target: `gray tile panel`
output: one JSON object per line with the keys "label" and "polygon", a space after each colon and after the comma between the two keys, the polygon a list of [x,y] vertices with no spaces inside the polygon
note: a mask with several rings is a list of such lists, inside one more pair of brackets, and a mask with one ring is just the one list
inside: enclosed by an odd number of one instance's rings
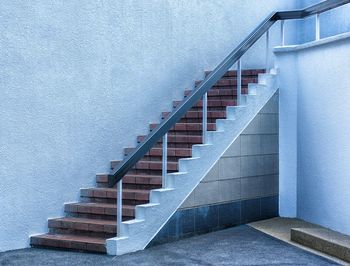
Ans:
{"label": "gray tile panel", "polygon": [[240,200],[254,199],[258,197],[267,196],[278,194],[278,95],[275,95],[252,121],[242,133],[230,146],[180,208],[187,208]]}

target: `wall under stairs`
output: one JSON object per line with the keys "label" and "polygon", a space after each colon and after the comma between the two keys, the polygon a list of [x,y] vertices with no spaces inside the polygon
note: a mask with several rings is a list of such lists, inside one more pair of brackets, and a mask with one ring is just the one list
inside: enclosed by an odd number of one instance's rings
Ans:
{"label": "wall under stairs", "polygon": [[245,223],[278,216],[278,126],[278,93],[276,93],[242,133],[234,142],[180,207],[151,242],[149,246],[155,245],[191,236]]}

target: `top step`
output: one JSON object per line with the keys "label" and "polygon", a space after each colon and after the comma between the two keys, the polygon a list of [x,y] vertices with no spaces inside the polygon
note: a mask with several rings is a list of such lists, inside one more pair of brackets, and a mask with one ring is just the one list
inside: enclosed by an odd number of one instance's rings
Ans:
{"label": "top step", "polygon": [[[242,70],[242,76],[256,76],[261,73],[265,73],[265,70],[263,69],[254,69],[250,70]],[[237,71],[235,70],[230,70],[222,77],[224,78],[228,78],[237,77]],[[205,77],[207,77],[211,72],[212,71],[205,71]]]}

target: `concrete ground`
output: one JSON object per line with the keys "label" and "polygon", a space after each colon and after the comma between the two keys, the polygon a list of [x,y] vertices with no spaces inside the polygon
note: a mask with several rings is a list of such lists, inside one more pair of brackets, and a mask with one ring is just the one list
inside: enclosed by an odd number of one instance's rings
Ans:
{"label": "concrete ground", "polygon": [[291,228],[323,228],[320,226],[315,224],[309,223],[299,219],[293,218],[287,218],[277,217],[271,219],[250,223],[249,225],[258,230],[274,237],[297,247],[317,255],[322,256],[333,261],[338,263],[342,265],[350,265],[345,261],[341,260],[335,257],[329,255],[309,248],[299,244],[291,241],[291,235],[290,237]]}
{"label": "concrete ground", "polygon": [[72,252],[38,249],[24,249],[0,253],[0,265],[32,265],[120,265],[124,266],[133,265],[216,265],[316,265],[337,265],[336,263],[291,245],[261,232],[249,226],[244,225],[236,227],[190,238],[166,244],[153,247],[145,250],[117,257],[102,255]]}

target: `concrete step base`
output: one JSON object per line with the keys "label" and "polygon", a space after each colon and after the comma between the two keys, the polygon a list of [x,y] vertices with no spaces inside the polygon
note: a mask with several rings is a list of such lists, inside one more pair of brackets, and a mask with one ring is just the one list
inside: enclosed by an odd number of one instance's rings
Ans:
{"label": "concrete step base", "polygon": [[323,228],[291,228],[291,240],[297,243],[302,245],[322,252],[343,260],[350,262],[350,236],[344,235],[335,231],[329,229]]}

